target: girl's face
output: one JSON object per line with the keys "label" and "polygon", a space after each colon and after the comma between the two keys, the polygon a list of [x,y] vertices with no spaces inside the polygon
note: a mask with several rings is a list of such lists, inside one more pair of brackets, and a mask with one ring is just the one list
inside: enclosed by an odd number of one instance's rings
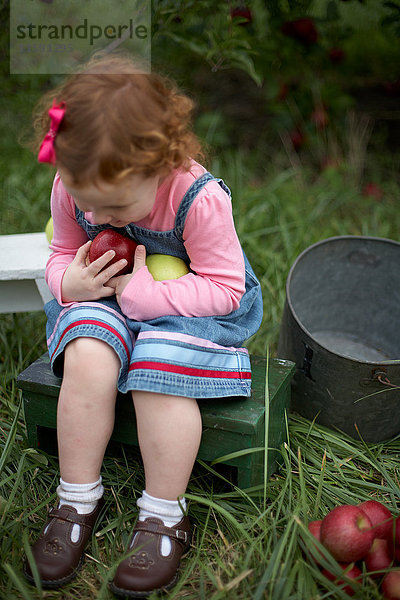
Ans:
{"label": "girl's face", "polygon": [[73,197],[78,208],[85,213],[91,213],[93,224],[109,224],[116,227],[122,227],[141,220],[149,215],[154,205],[158,187],[160,183],[160,177],[156,176],[149,178],[145,178],[139,175],[133,175],[116,184],[109,184],[101,181],[99,185],[90,185],[80,188],[76,188],[70,183],[71,179],[60,169],[60,176],[66,190]]}

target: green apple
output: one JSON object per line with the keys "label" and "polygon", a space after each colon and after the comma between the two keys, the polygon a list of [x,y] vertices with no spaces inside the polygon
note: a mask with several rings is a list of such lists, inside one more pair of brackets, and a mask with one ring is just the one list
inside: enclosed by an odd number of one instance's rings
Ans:
{"label": "green apple", "polygon": [[46,238],[47,238],[49,244],[51,243],[53,236],[53,220],[51,216],[47,222],[45,229]]}
{"label": "green apple", "polygon": [[189,273],[189,269],[186,263],[182,259],[170,255],[158,254],[147,255],[146,264],[150,273],[156,281],[177,279]]}

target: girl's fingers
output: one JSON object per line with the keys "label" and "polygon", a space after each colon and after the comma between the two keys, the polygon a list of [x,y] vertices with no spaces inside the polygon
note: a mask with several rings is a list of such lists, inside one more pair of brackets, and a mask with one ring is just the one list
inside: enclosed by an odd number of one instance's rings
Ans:
{"label": "girl's fingers", "polygon": [[144,245],[138,245],[135,251],[133,272],[137,271],[146,264],[146,249]]}
{"label": "girl's fingers", "polygon": [[91,263],[90,263],[88,267],[94,276],[98,274],[110,261],[115,255],[115,251],[113,250],[109,250],[106,252],[100,257]]}
{"label": "girl's fingers", "polygon": [[90,246],[92,242],[93,241],[89,240],[77,250],[75,257],[76,262],[86,265],[86,258],[88,254]]}
{"label": "girl's fingers", "polygon": [[127,262],[125,259],[122,259],[114,263],[99,273],[98,277],[102,277],[101,278],[104,283],[109,281],[112,278],[117,275],[122,268],[126,266]]}
{"label": "girl's fingers", "polygon": [[115,289],[111,287],[107,286],[103,286],[102,291],[102,296],[100,297],[106,297],[113,296],[115,293]]}

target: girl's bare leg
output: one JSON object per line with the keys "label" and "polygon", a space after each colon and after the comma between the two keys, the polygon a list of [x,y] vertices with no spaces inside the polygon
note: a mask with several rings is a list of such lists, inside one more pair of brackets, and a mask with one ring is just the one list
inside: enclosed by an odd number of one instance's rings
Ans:
{"label": "girl's bare leg", "polygon": [[146,492],[152,496],[169,500],[174,500],[185,493],[197,454],[201,438],[202,426],[200,411],[196,399],[148,392],[134,391],[132,395],[135,407],[140,448],[144,465],[146,484]]}
{"label": "girl's bare leg", "polygon": [[[189,548],[190,538],[190,525],[188,517],[182,514],[185,510],[185,500],[178,497],[184,496],[198,450],[202,431],[201,415],[196,400],[184,397],[149,392],[136,391],[132,393],[135,408],[139,441],[145,472],[146,488],[137,503],[140,509],[138,518],[129,547],[131,554],[121,562],[116,572],[111,588],[118,594],[125,593],[130,596],[148,593],[175,585],[178,576],[179,564],[183,552]],[[135,564],[141,560],[146,568],[134,568]]]}
{"label": "girl's bare leg", "polygon": [[64,374],[58,404],[57,425],[60,469],[61,477],[65,482],[84,483],[98,481],[105,450],[113,430],[117,384],[120,362],[116,352],[105,342],[92,338],[79,338],[69,342],[65,349]]}

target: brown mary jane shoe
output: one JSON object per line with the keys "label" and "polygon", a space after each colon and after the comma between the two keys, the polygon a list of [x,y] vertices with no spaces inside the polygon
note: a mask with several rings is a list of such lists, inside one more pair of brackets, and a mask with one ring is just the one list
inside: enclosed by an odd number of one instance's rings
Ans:
{"label": "brown mary jane shoe", "polygon": [[[129,554],[120,564],[116,572],[114,579],[110,584],[110,588],[117,596],[132,598],[145,598],[153,592],[160,592],[172,588],[178,581],[179,566],[182,555],[190,549],[190,525],[189,518],[185,516],[175,527],[165,527],[160,519],[151,517],[136,523],[128,550]],[[172,547],[169,555],[164,557],[161,553],[161,543],[163,534],[170,538]]]}
{"label": "brown mary jane shoe", "polygon": [[[75,508],[65,505],[59,508],[53,508],[49,513],[49,519],[38,539],[32,547],[32,551],[43,588],[57,588],[67,583],[75,577],[83,563],[85,547],[103,508],[104,502],[101,498],[95,508],[90,514],[78,514]],[[29,563],[26,559],[24,566],[24,574],[30,583],[35,583]],[[74,543],[71,539],[72,528],[77,523],[80,527],[79,539]]]}

